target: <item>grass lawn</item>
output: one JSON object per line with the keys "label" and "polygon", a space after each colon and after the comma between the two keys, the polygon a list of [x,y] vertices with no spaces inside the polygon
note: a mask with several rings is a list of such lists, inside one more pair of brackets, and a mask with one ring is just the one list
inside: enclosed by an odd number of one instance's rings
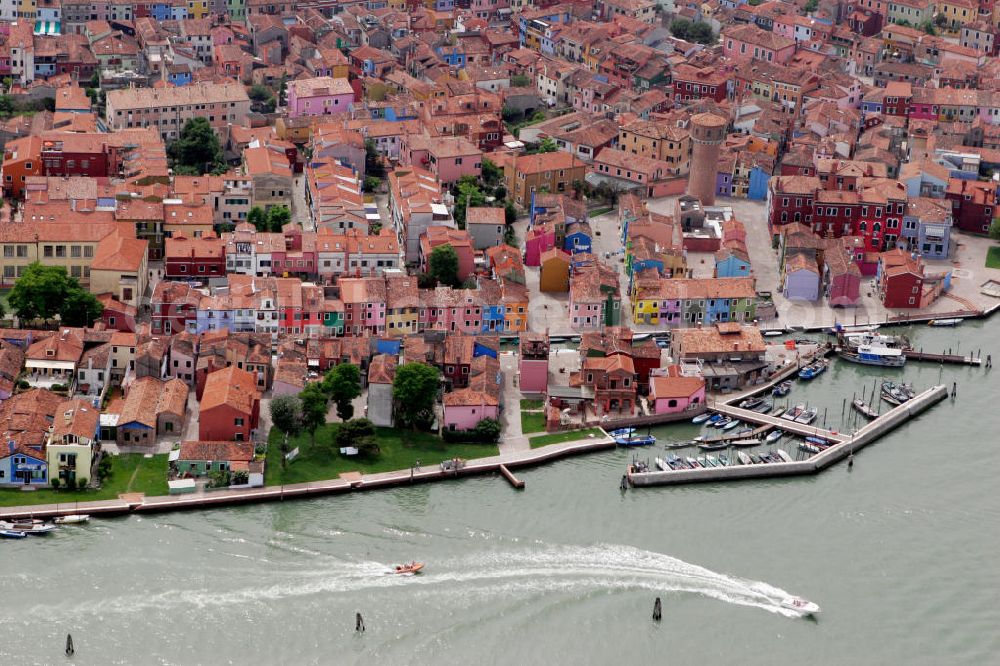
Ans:
{"label": "grass lawn", "polygon": [[543,435],[531,438],[529,441],[531,448],[536,448],[547,445],[552,444],[574,441],[588,439],[590,434],[594,434],[596,438],[604,435],[599,428],[589,428],[591,429],[562,432]]}
{"label": "grass lawn", "polygon": [[521,411],[521,418],[522,432],[526,434],[537,432],[543,432],[545,429],[545,417],[543,413],[539,412],[527,412]]}
{"label": "grass lawn", "polygon": [[543,405],[543,401],[536,399],[520,399],[520,408],[523,410],[542,409]]}
{"label": "grass lawn", "polygon": [[308,433],[291,439],[290,448],[298,447],[300,452],[297,458],[282,468],[280,446],[283,436],[275,427],[269,434],[269,442],[265,472],[265,485],[290,484],[337,478],[341,473],[354,471],[373,473],[409,469],[418,459],[422,467],[432,467],[445,460],[457,457],[469,459],[498,455],[496,444],[453,444],[445,442],[434,434],[385,428],[378,428],[376,435],[381,451],[377,458],[347,457],[340,455],[334,440],[338,424],[329,422],[316,431],[316,445],[312,444]]}
{"label": "grass lawn", "polygon": [[116,499],[119,494],[127,492],[142,492],[148,495],[166,495],[168,491],[167,484],[167,454],[156,455],[149,459],[143,458],[142,454],[126,454],[112,457],[112,475],[99,490],[90,489],[82,491],[57,491],[50,488],[28,492],[12,489],[0,489],[0,506],[10,506],[64,503]]}
{"label": "grass lawn", "polygon": [[588,212],[588,217],[595,217],[606,214],[610,212],[615,209],[612,207],[601,207],[603,208],[598,208]]}
{"label": "grass lawn", "polygon": [[986,267],[993,268],[1000,268],[1000,246],[993,246],[988,249],[986,260]]}

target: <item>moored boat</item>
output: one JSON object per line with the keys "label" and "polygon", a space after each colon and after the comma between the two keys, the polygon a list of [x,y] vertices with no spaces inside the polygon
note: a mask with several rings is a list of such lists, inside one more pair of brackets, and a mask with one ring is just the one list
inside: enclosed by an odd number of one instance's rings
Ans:
{"label": "moored boat", "polygon": [[781,414],[780,418],[792,421],[795,421],[805,410],[807,406],[799,404],[793,407]]}
{"label": "moored boat", "polygon": [[721,419],[713,424],[713,427],[720,428],[724,428],[735,420],[727,416]]}
{"label": "moored boat", "polygon": [[609,434],[613,437],[627,437],[634,434],[636,432],[636,428],[632,427],[623,427],[610,431]]}
{"label": "moored boat", "polygon": [[686,457],[686,461],[692,469],[698,469],[702,468],[701,463],[696,458],[692,457]]}
{"label": "moored boat", "polygon": [[751,410],[763,414],[769,413],[774,407],[774,402],[771,400],[763,400],[760,405],[759,405]]}
{"label": "moored boat", "polygon": [[703,443],[698,445],[699,449],[706,451],[712,451],[721,450],[729,447],[730,446],[729,442],[723,441],[724,442],[708,443]]}
{"label": "moored boat", "polygon": [[53,519],[53,522],[58,525],[71,524],[78,524],[88,522],[90,518],[90,516],[86,514],[69,514],[71,515],[60,516]]}
{"label": "moored boat", "polygon": [[776,385],[772,389],[772,395],[778,397],[782,397],[786,395],[791,391],[792,385],[792,381],[785,380]]}
{"label": "moored boat", "polygon": [[776,442],[784,435],[784,431],[780,429],[775,429],[769,433],[765,438],[765,442],[769,444]]}
{"label": "moored boat", "polygon": [[859,398],[855,398],[852,403],[853,408],[864,416],[869,419],[877,418],[879,416],[879,412]]}
{"label": "moored boat", "polygon": [[696,424],[700,424],[706,422],[711,418],[712,414],[708,412],[703,412],[705,413],[700,414],[692,419],[692,423]]}
{"label": "moored boat", "polygon": [[659,457],[654,458],[654,460],[656,467],[663,471],[670,471],[671,469],[667,462]]}
{"label": "moored boat", "polygon": [[10,529],[0,529],[0,537],[5,538],[11,538],[18,539],[27,537],[27,534],[23,531],[16,530]]}
{"label": "moored boat", "polygon": [[953,327],[961,324],[963,320],[960,318],[947,318],[945,319],[933,319],[928,321],[928,325],[934,327]]}
{"label": "moored boat", "polygon": [[761,405],[765,400],[761,397],[752,397],[754,398],[749,398],[740,402],[738,406],[744,409],[753,410]]}
{"label": "moored boat", "polygon": [[648,446],[656,443],[656,437],[651,435],[631,435],[624,437],[615,437],[613,438],[617,445],[625,447],[634,446]]}
{"label": "moored boat", "polygon": [[798,375],[799,378],[805,380],[811,380],[823,373],[828,368],[828,362],[824,359],[817,359],[817,360],[800,369]]}
{"label": "moored boat", "polygon": [[718,459],[719,464],[724,467],[730,464],[728,456],[725,454],[719,454]]}
{"label": "moored boat", "polygon": [[799,444],[798,449],[803,452],[813,455],[820,453],[821,449],[815,445],[803,442]]}
{"label": "moored boat", "polygon": [[26,534],[41,535],[48,534],[56,529],[55,525],[38,520],[24,520],[12,522],[0,522],[0,529],[18,531]]}
{"label": "moored boat", "polygon": [[713,425],[726,418],[722,413],[716,413],[711,415],[707,421],[708,425]]}
{"label": "moored boat", "polygon": [[906,390],[903,385],[898,385],[894,382],[888,381],[883,381],[881,385],[881,398],[894,405],[899,405],[907,401],[912,397]]}
{"label": "moored boat", "polygon": [[812,407],[805,410],[797,416],[794,420],[795,423],[803,424],[807,425],[811,423],[815,420],[818,414],[818,410],[816,407]]}
{"label": "moored boat", "polygon": [[820,437],[814,436],[807,436],[805,439],[806,442],[817,446],[821,448],[828,448],[830,445],[830,441]]}
{"label": "moored boat", "polygon": [[724,431],[728,431],[733,429],[737,427],[741,424],[741,421],[734,419],[720,428]]}
{"label": "moored boat", "polygon": [[742,439],[734,440],[729,442],[729,445],[736,447],[748,447],[757,446],[762,444],[762,440],[758,438],[746,438]]}
{"label": "moored boat", "polygon": [[783,462],[793,462],[792,458],[787,452],[782,449],[776,449],[776,453]]}
{"label": "moored boat", "polygon": [[689,441],[676,442],[665,445],[667,449],[681,449],[690,447],[696,445],[698,441],[693,440]]}
{"label": "moored boat", "polygon": [[749,465],[753,464],[751,459],[745,452],[739,451],[735,453],[740,464],[745,465]]}

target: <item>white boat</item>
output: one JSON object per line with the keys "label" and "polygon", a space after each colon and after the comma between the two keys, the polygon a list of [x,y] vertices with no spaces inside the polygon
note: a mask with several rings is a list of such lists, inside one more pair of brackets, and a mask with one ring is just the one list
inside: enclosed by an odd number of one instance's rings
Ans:
{"label": "white boat", "polygon": [[785,334],[785,332],[782,328],[778,330],[767,330],[762,332],[763,337],[775,337],[780,336]]}
{"label": "white boat", "polygon": [[0,530],[9,530],[22,532],[28,534],[34,534],[38,535],[50,533],[56,529],[56,525],[45,523],[39,520],[30,520],[26,521],[6,522],[0,522]]}
{"label": "white boat", "polygon": [[663,471],[670,471],[671,469],[667,463],[662,458],[656,457],[654,460],[656,467]]}
{"label": "white boat", "polygon": [[747,454],[742,451],[737,452],[737,457],[741,465],[751,465],[753,464],[750,458]]}
{"label": "white boat", "polygon": [[945,319],[934,319],[929,321],[928,324],[929,326],[938,327],[953,327],[961,324],[963,320],[960,318],[949,318]]}
{"label": "white boat", "polygon": [[814,420],[815,420],[818,414],[818,409],[814,407],[807,409],[794,419],[795,424],[796,423],[809,425]]}
{"label": "white boat", "polygon": [[797,597],[790,597],[783,600],[780,605],[784,608],[797,612],[803,616],[814,615],[818,615],[821,611],[820,607],[816,604],[807,600]]}
{"label": "white boat", "polygon": [[776,454],[785,462],[793,462],[792,458],[787,452],[782,449],[776,449]]}
{"label": "white boat", "polygon": [[766,443],[770,444],[779,441],[784,434],[784,431],[780,429],[775,429],[768,434],[765,439]]}
{"label": "white boat", "polygon": [[69,514],[71,515],[61,516],[54,518],[53,522],[58,525],[71,524],[78,524],[88,522],[90,518],[90,516],[86,514]]}

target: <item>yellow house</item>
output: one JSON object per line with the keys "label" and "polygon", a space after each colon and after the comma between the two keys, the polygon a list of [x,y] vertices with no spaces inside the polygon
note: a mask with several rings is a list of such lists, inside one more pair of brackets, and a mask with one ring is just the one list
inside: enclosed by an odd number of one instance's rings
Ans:
{"label": "yellow house", "polygon": [[671,175],[678,176],[686,175],[690,169],[690,159],[691,143],[689,131],[661,121],[637,120],[622,127],[619,131],[619,148],[623,151],[663,161],[673,166]]}
{"label": "yellow house", "polygon": [[164,204],[164,232],[166,236],[182,235],[188,238],[200,238],[207,235],[213,231],[214,214],[210,206],[202,204]]}
{"label": "yellow house", "polygon": [[659,294],[658,290],[650,290],[644,287],[638,287],[633,302],[633,321],[637,324],[659,324]]}
{"label": "yellow house", "polygon": [[956,29],[963,25],[968,25],[978,21],[978,12],[979,4],[974,0],[939,0],[937,7],[938,13],[944,15],[947,20],[947,24],[951,29]]}
{"label": "yellow house", "polygon": [[93,461],[93,450],[97,439],[99,426],[99,411],[85,400],[75,399],[62,402],[56,411],[46,448],[46,458],[49,470],[49,478],[53,480],[58,479],[61,485],[86,483],[90,481]]}
{"label": "yellow house", "polygon": [[196,19],[206,18],[209,13],[209,5],[208,0],[187,0],[188,13],[189,18]]}
{"label": "yellow house", "polygon": [[502,286],[502,303],[504,307],[504,332],[523,332],[528,330],[528,315],[529,299],[527,290],[525,286],[506,279]]}
{"label": "yellow house", "polygon": [[411,276],[393,276],[386,279],[386,319],[385,330],[388,335],[406,335],[418,332],[419,328],[419,315],[421,304],[417,280]]}
{"label": "yellow house", "polygon": [[37,17],[36,0],[21,0],[18,4],[18,17],[27,20],[33,20]]}
{"label": "yellow house", "polygon": [[138,308],[145,293],[148,280],[147,261],[148,241],[127,237],[119,232],[106,237],[98,245],[91,266],[91,276],[90,289],[92,293],[99,294],[110,293],[121,302]]}

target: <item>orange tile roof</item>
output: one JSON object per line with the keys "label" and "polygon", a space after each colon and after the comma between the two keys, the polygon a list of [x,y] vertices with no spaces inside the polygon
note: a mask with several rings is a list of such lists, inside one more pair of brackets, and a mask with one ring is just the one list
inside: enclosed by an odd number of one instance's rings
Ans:
{"label": "orange tile roof", "polygon": [[148,241],[125,237],[120,234],[116,233],[105,237],[97,245],[91,265],[91,270],[101,270],[131,272],[137,272],[141,270],[147,254]]}
{"label": "orange tile roof", "polygon": [[208,375],[202,397],[200,408],[202,412],[223,405],[227,405],[240,412],[248,414],[252,412],[254,402],[260,398],[256,386],[256,379],[253,373],[240,369],[235,366],[230,366],[224,369],[213,372]]}

